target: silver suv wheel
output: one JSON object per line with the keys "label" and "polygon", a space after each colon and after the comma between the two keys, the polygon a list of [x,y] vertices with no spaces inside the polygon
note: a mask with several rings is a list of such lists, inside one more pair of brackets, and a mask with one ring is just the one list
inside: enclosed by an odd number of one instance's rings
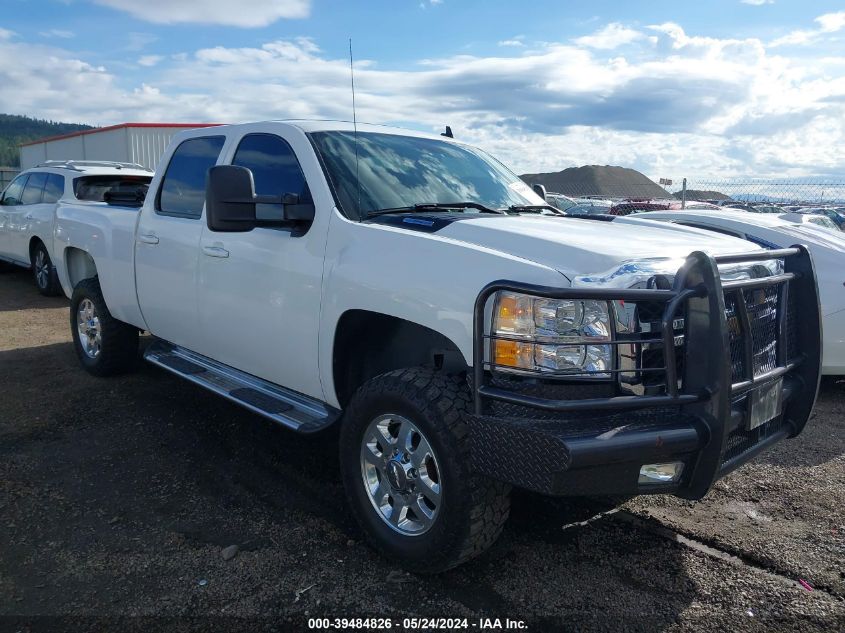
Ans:
{"label": "silver suv wheel", "polygon": [[43,248],[39,248],[36,254],[34,265],[36,281],[39,288],[45,289],[49,286],[50,272],[50,264],[48,263],[46,254]]}
{"label": "silver suv wheel", "polygon": [[99,355],[102,345],[102,331],[99,317],[94,304],[90,299],[86,298],[80,302],[77,312],[77,325],[79,337],[79,341],[83,351],[88,357],[94,359]]}
{"label": "silver suv wheel", "polygon": [[369,424],[363,436],[360,453],[361,471],[363,484],[374,509],[382,520],[395,531],[407,536],[418,536],[428,531],[436,519],[441,505],[442,495],[440,472],[436,457],[427,439],[411,421],[400,415],[386,414],[378,417]]}

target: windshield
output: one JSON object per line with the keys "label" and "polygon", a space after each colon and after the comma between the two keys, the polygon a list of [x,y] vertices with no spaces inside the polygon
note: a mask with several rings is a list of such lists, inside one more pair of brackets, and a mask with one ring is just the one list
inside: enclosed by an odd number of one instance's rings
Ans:
{"label": "windshield", "polygon": [[522,205],[543,205],[544,201],[513,173],[487,154],[475,148],[435,139],[381,133],[361,132],[357,133],[357,167],[355,133],[343,131],[313,132],[311,137],[321,155],[330,181],[337,195],[341,209],[348,217],[362,219],[380,210],[410,207],[419,204],[433,204],[473,202],[495,210]]}

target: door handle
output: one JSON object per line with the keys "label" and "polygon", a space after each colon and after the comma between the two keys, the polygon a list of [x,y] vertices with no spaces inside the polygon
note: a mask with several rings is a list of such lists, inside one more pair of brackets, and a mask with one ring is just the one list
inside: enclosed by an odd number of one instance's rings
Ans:
{"label": "door handle", "polygon": [[152,234],[138,234],[138,241],[146,244],[154,245],[159,243],[159,239],[156,235]]}
{"label": "door handle", "polygon": [[229,251],[224,248],[220,246],[204,246],[202,250],[204,254],[211,257],[222,258],[229,258]]}

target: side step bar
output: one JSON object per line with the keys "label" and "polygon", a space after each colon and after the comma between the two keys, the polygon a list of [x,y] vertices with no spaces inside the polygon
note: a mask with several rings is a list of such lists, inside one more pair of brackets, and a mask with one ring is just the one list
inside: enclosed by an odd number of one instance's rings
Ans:
{"label": "side step bar", "polygon": [[183,348],[156,339],[145,351],[144,358],[151,363],[207,389],[277,423],[300,433],[311,433],[327,427],[339,418],[340,412],[320,401],[276,385]]}

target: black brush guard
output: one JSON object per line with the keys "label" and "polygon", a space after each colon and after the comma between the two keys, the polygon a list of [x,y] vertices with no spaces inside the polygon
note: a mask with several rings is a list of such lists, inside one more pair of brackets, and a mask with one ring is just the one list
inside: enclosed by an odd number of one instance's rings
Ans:
{"label": "black brush guard", "polygon": [[[701,498],[716,480],[783,438],[799,435],[809,418],[818,390],[821,362],[821,323],[817,285],[811,255],[803,245],[790,248],[712,257],[702,252],[691,253],[677,274],[671,289],[558,288],[505,281],[492,282],[483,289],[475,301],[472,381],[474,409],[469,421],[473,465],[478,471],[524,488],[555,495],[632,494],[671,492],[686,498]],[[485,311],[489,299],[498,291],[518,292],[544,298],[611,301],[650,302],[664,305],[658,339],[662,344],[666,388],[663,395],[628,395],[585,399],[549,398],[494,386],[485,355],[494,336],[485,333]],[[751,323],[744,292],[777,288],[777,339],[775,367],[756,375]],[[749,393],[782,380],[782,415],[756,430],[744,430],[749,409]],[[718,265],[751,263],[782,258],[784,273],[773,276],[721,282]],[[643,464],[684,461],[682,480],[669,484],[639,484],[639,469]],[[742,334],[742,376],[732,372],[731,345],[725,307],[725,295],[735,297],[738,324]],[[538,417],[491,415],[486,411],[491,400],[516,406],[521,410],[543,412]],[[679,310],[684,313],[683,376],[679,375],[675,349],[674,319]],[[800,308],[800,328],[786,322],[789,303]],[[612,369],[613,377],[624,370]]]}

